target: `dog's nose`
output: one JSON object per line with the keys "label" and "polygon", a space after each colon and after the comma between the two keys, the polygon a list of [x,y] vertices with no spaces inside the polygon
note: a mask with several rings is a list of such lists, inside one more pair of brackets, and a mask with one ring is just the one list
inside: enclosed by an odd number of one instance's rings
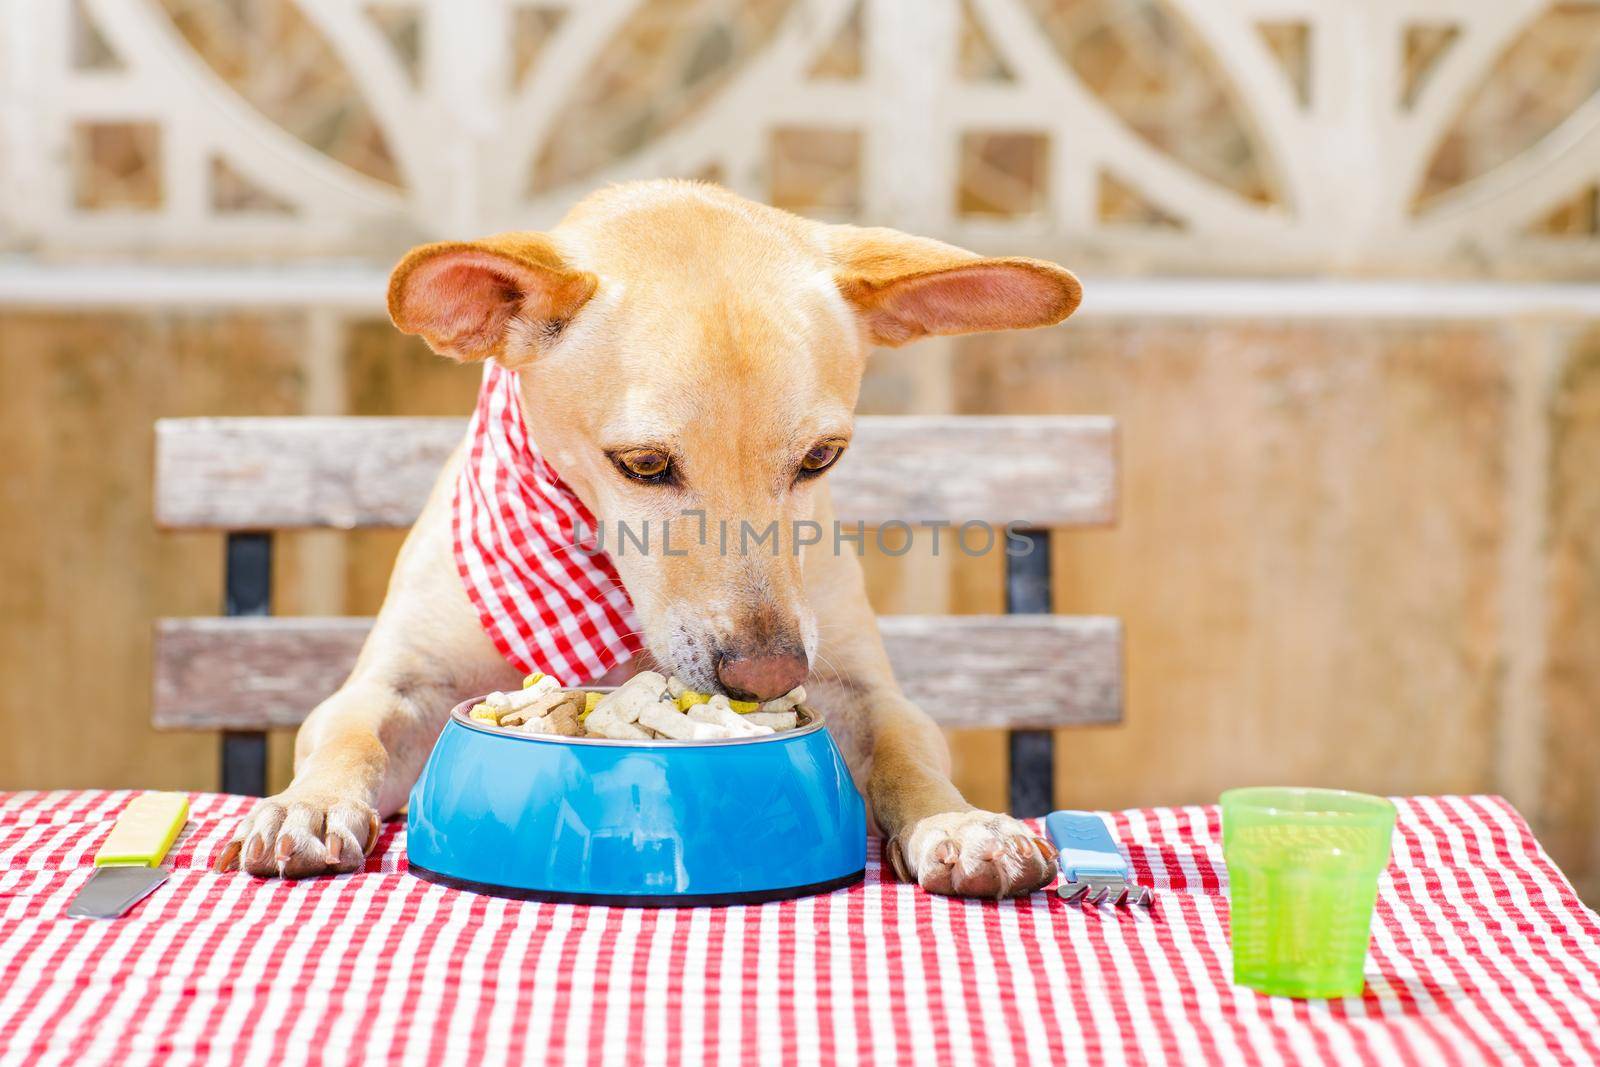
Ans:
{"label": "dog's nose", "polygon": [[760,701],[772,700],[787,693],[804,682],[809,672],[808,661],[803,652],[784,652],[749,656],[725,653],[717,663],[717,678],[733,699]]}

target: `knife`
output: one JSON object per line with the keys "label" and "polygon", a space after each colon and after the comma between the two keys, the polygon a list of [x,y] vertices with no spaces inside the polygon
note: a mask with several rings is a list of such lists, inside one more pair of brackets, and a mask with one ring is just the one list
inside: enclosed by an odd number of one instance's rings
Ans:
{"label": "knife", "polygon": [[159,866],[187,821],[188,797],[181,793],[143,793],[133,798],[115,822],[110,833],[95,855],[95,871],[70,904],[66,914],[73,917],[96,918],[115,918],[121,916],[165,881],[171,872]]}

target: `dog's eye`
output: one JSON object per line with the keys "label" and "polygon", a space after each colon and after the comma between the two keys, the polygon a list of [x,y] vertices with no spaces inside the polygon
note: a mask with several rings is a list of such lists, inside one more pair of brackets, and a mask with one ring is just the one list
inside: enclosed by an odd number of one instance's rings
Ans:
{"label": "dog's eye", "polygon": [[623,474],[635,480],[648,483],[659,483],[668,480],[672,472],[670,457],[662,451],[651,449],[641,449],[612,455],[613,462]]}
{"label": "dog's eye", "polygon": [[815,446],[805,454],[801,462],[801,473],[805,476],[820,474],[835,463],[845,449],[842,442],[824,442]]}

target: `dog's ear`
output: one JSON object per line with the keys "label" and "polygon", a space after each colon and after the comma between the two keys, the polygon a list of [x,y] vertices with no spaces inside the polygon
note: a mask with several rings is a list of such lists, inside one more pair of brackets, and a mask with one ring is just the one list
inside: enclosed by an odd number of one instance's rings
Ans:
{"label": "dog's ear", "polygon": [[421,246],[408,253],[392,272],[388,290],[388,309],[393,322],[402,332],[421,335],[436,352],[462,362],[494,358],[510,368],[524,364],[544,350],[595,292],[599,281],[593,274],[571,268],[545,236],[534,233],[513,233],[474,242],[446,242]]}
{"label": "dog's ear", "polygon": [[827,236],[836,266],[835,278],[840,291],[858,313],[873,343],[895,347],[925,336],[1045,326],[1062,321],[1076,309],[1081,298],[1081,285],[1071,272],[1053,263],[1027,258],[989,258],[930,239],[916,237],[890,229],[829,226]]}

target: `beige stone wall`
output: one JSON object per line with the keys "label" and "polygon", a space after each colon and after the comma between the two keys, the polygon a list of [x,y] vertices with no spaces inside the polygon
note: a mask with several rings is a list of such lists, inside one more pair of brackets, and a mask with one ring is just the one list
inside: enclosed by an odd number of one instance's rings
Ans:
{"label": "beige stone wall", "polygon": [[1251,324],[1232,329],[1182,325],[1089,327],[1053,343],[1029,337],[998,342],[974,359],[972,400],[987,409],[1112,411],[1122,419],[1126,477],[1122,520],[1115,531],[1062,535],[1056,554],[1061,608],[1118,614],[1127,620],[1129,667],[1128,724],[1072,735],[1060,783],[1067,799],[1121,805],[1147,802],[1152,793],[1183,801],[1208,800],[1220,787],[1246,780],[1332,785],[1384,792],[1449,792],[1484,788],[1493,776],[1500,644],[1499,607],[1506,398],[1501,342],[1493,330]]}
{"label": "beige stone wall", "polygon": [[1588,327],[1574,336],[1549,407],[1552,438],[1550,457],[1548,549],[1544,562],[1546,568],[1548,653],[1540,673],[1546,697],[1539,753],[1543,767],[1538,804],[1541,837],[1593,903],[1600,899],[1600,332]]}
{"label": "beige stone wall", "polygon": [[0,316],[0,513],[0,789],[73,786],[179,788],[215,787],[215,745],[209,737],[157,734],[149,727],[150,623],[159,614],[217,614],[221,600],[221,538],[213,535],[159,535],[153,525],[151,499],[153,421],[158,415],[292,413],[300,409],[304,375],[299,360],[303,334],[296,320],[235,316],[161,316],[7,313]]}
{"label": "beige stone wall", "polygon": [[[1058,610],[1120,615],[1128,632],[1127,723],[1062,733],[1057,799],[1097,807],[1212,800],[1226,786],[1271,780],[1406,793],[1493,790],[1509,793],[1591,900],[1600,898],[1600,324],[1263,321],[1086,318],[1055,330],[915,347],[876,358],[863,397],[869,411],[1106,412],[1121,419],[1125,495],[1117,528],[1057,535]],[[462,414],[469,408],[477,372],[441,361],[379,320],[344,322],[306,314],[40,314],[0,313],[0,448],[6,458],[0,548],[0,732],[0,788],[120,785],[211,788],[217,783],[213,737],[154,733],[148,726],[149,621],[160,615],[214,614],[220,605],[221,537],[157,534],[150,517],[151,421],[161,415],[251,413]],[[374,532],[282,536],[274,596],[280,613],[368,613],[378,605],[400,534]],[[870,559],[870,593],[882,611],[999,611],[1000,561],[918,559]],[[959,783],[977,803],[1005,803],[1005,748],[1000,734],[969,731],[954,740]],[[277,740],[273,780],[288,780],[288,739]]]}

